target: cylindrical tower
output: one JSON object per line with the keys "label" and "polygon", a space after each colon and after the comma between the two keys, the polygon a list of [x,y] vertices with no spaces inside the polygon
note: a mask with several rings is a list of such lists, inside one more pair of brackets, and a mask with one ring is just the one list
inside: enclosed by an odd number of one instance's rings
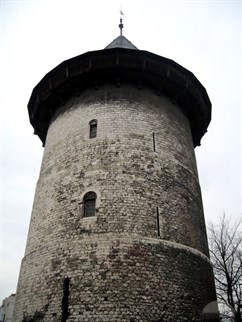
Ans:
{"label": "cylindrical tower", "polygon": [[198,145],[210,122],[211,106],[206,91],[193,74],[173,61],[136,48],[122,34],[104,50],[89,52],[64,62],[48,73],[34,89],[28,106],[31,123],[45,146],[43,159],[35,196],[25,255],[22,263],[16,298],[14,322],[31,321],[113,322],[204,321],[203,310],[209,303],[216,300],[212,270],[209,258],[201,195],[193,147]]}

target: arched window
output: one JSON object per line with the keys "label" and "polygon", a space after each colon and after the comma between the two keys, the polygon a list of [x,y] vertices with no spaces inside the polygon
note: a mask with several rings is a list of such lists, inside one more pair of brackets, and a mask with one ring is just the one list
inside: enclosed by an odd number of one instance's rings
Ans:
{"label": "arched window", "polygon": [[95,216],[96,202],[96,200],[97,196],[95,192],[89,192],[85,194],[83,198],[84,210],[84,217],[88,217]]}
{"label": "arched window", "polygon": [[91,120],[89,123],[90,128],[89,133],[89,138],[96,138],[97,134],[97,120]]}

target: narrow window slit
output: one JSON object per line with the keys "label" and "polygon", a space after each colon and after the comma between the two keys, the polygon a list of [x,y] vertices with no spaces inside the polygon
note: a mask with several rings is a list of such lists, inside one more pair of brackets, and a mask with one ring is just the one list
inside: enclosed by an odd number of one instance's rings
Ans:
{"label": "narrow window slit", "polygon": [[65,278],[63,282],[63,295],[61,309],[62,307],[62,315],[61,322],[66,322],[68,318],[69,314],[69,295],[70,291],[69,288],[70,284],[70,280],[69,278]]}
{"label": "narrow window slit", "polygon": [[160,238],[160,222],[159,213],[159,209],[160,208],[156,207],[157,222],[157,229],[158,235]]}
{"label": "narrow window slit", "polygon": [[156,149],[155,142],[156,144],[155,139],[155,132],[153,132],[153,150],[155,153]]}

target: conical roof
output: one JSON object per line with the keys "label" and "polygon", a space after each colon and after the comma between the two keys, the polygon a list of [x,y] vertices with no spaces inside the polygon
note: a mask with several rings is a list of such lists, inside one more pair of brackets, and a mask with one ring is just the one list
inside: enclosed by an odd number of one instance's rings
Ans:
{"label": "conical roof", "polygon": [[131,43],[127,38],[122,35],[119,36],[115,39],[107,46],[106,45],[105,49],[117,48],[121,48],[132,49],[138,50],[138,48]]}
{"label": "conical roof", "polygon": [[122,35],[122,19],[120,19],[120,35],[102,50],[95,51],[86,53],[70,59],[63,62],[48,73],[33,90],[28,106],[30,121],[36,133],[40,138],[44,145],[51,118],[59,107],[63,105],[72,95],[79,95],[86,88],[92,86],[99,88],[100,84],[107,82],[121,81],[136,84],[139,89],[143,86],[148,86],[153,88],[159,95],[163,94],[171,98],[174,104],[178,104],[187,116],[190,124],[194,147],[200,144],[200,140],[205,133],[211,119],[211,103],[205,89],[193,74],[172,60],[154,54],[146,51],[140,50],[130,42],[127,38]]}

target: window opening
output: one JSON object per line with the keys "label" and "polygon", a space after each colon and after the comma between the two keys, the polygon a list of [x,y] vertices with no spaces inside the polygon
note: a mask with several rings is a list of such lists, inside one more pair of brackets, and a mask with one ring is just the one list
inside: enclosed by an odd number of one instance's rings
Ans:
{"label": "window opening", "polygon": [[83,199],[84,203],[84,217],[88,217],[95,216],[96,200],[96,193],[94,192],[90,192],[86,193]]}
{"label": "window opening", "polygon": [[155,133],[153,131],[153,151],[155,152],[156,151],[155,140]]}
{"label": "window opening", "polygon": [[68,277],[64,279],[63,284],[63,295],[61,309],[62,307],[62,313],[61,322],[66,322],[68,318],[69,314],[69,295],[70,291],[69,288],[70,284],[70,280]]}
{"label": "window opening", "polygon": [[159,213],[159,209],[160,208],[156,207],[157,222],[157,228],[159,238],[160,236],[160,222]]}
{"label": "window opening", "polygon": [[89,138],[96,138],[97,134],[97,121],[95,120],[93,120],[89,122],[90,127]]}

